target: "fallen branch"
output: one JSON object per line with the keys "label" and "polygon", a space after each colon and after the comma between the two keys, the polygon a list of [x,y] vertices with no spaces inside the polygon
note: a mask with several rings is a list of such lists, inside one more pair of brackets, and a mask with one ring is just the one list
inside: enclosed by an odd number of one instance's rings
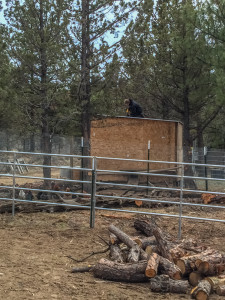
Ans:
{"label": "fallen branch", "polygon": [[82,273],[92,271],[92,270],[94,266],[95,265],[87,265],[89,266],[81,267],[73,268],[71,271],[71,273]]}
{"label": "fallen branch", "polygon": [[94,252],[94,251],[90,254],[82,259],[79,260],[74,258],[71,256],[65,256],[71,259],[76,262],[83,262],[90,257],[94,255],[105,253],[110,250],[110,247],[109,247],[105,249],[100,251]]}

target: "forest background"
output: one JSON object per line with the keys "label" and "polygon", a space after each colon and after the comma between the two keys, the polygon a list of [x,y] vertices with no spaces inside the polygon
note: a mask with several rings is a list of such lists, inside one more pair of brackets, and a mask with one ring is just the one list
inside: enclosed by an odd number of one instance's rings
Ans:
{"label": "forest background", "polygon": [[[199,147],[206,146],[225,149],[224,107],[225,71],[225,0],[217,0],[197,1],[193,0],[160,0],[156,1],[146,0],[7,0],[0,4],[4,19],[0,24],[0,129],[30,139],[31,151],[34,150],[34,135],[40,134],[43,153],[51,153],[53,135],[82,136],[88,141],[90,134],[90,120],[103,115],[117,116],[126,114],[123,103],[125,98],[131,98],[140,103],[143,108],[145,117],[181,121],[184,126],[183,136],[185,149],[189,149],[194,143]],[[46,156],[45,164],[50,164],[49,158]],[[89,150],[86,146],[87,155]]]}

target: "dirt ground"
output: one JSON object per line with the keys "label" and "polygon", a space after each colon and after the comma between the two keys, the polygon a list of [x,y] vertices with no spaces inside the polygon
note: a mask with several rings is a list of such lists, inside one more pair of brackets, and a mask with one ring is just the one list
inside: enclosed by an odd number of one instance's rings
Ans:
{"label": "dirt ground", "polygon": [[[84,266],[96,263],[101,257],[108,257],[108,253],[95,255],[89,258],[82,263],[77,263],[67,256],[77,259],[81,259],[94,252],[103,250],[107,247],[99,236],[108,241],[108,226],[112,223],[131,235],[138,235],[133,226],[135,214],[104,211],[97,211],[96,216],[95,229],[89,229],[89,212],[78,210],[61,213],[31,213],[27,214],[17,213],[13,220],[10,214],[0,215],[0,237],[1,241],[0,254],[0,298],[5,300],[54,299],[66,300],[73,299],[153,299],[157,300],[162,299],[174,300],[183,299],[190,299],[190,295],[161,294],[151,293],[148,283],[138,283],[134,284],[106,281],[94,277],[92,273],[71,273],[71,269],[76,266]],[[205,244],[225,252],[225,241],[224,237],[225,229],[225,223],[215,223],[191,221],[183,221],[182,233],[184,238],[191,237],[203,241]],[[174,218],[164,218],[157,219],[161,226],[176,237],[178,232],[178,220]],[[224,211],[218,210],[213,213],[215,218],[224,219]],[[210,299],[214,300],[223,298],[213,294]],[[155,209],[159,212],[165,212],[165,208]],[[198,211],[192,214],[198,216]]]}

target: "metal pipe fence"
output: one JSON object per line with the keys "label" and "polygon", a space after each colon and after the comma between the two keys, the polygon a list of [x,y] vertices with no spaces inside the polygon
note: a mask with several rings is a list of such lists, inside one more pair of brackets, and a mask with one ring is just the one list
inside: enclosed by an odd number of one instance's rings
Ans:
{"label": "metal pipe fence", "polygon": [[[225,219],[218,219],[211,217],[185,215],[184,209],[189,208],[197,208],[224,209],[225,205],[213,205],[201,203],[192,203],[187,201],[185,197],[185,193],[192,193],[198,195],[203,193],[208,194],[224,196],[225,192],[219,191],[211,191],[200,189],[187,188],[185,184],[186,180],[219,182],[225,183],[225,179],[195,176],[191,174],[185,175],[185,168],[196,166],[217,167],[218,165],[178,162],[149,160],[127,159],[121,158],[99,157],[42,153],[23,152],[15,151],[0,151],[11,158],[11,160],[0,161],[0,165],[8,167],[8,171],[0,173],[1,182],[0,189],[0,201],[12,201],[12,215],[15,216],[15,205],[17,202],[26,203],[37,203],[47,205],[54,205],[66,207],[80,208],[90,210],[90,227],[93,228],[95,223],[95,214],[96,210],[103,210],[168,217],[178,218],[178,237],[181,238],[183,219],[196,220],[225,223]],[[127,208],[103,207],[98,203],[100,198],[107,202],[114,199],[120,200],[122,204],[128,201],[142,201],[146,204],[172,205],[178,209],[173,213],[157,212],[152,209],[135,209],[132,207]],[[51,195],[60,195],[62,199],[65,195],[77,197],[89,197],[85,205],[77,203],[60,203],[51,198],[46,201],[39,199],[20,199],[17,194],[21,191],[25,192],[38,193],[42,192]],[[29,168],[38,168],[40,173],[45,168],[50,168],[59,172],[63,169],[67,169],[71,172],[76,171],[80,171],[80,178],[59,178],[59,176],[48,178],[39,175],[35,176],[27,171],[27,175],[17,174],[18,166]],[[47,181],[53,181],[57,183],[63,182],[72,186],[79,184],[81,187],[75,191],[57,190],[52,190],[44,186],[37,188],[19,186],[17,181],[21,179],[26,180],[37,180],[41,182]],[[159,184],[150,184],[146,179],[135,184],[127,182],[117,182],[114,180],[99,180],[98,177],[103,175],[120,176],[124,176],[128,178],[135,175],[139,178],[151,178],[176,180],[178,184],[169,186],[163,186]],[[65,159],[80,159],[81,166],[70,166],[69,161],[67,165],[46,165],[32,161],[32,158],[39,156],[41,160],[46,155],[56,158]],[[145,191],[144,197],[140,197],[121,195],[108,195],[101,192],[104,188],[110,187],[115,189],[119,189]],[[149,166],[146,172],[137,168],[137,170],[125,170],[113,169],[113,162],[120,162],[145,163]],[[164,192],[177,193],[178,197],[177,200],[165,199],[158,199],[148,192],[155,191]],[[168,166],[172,165],[175,166],[173,175],[151,169],[156,162]],[[82,161],[84,158],[90,161],[90,168],[82,168]],[[17,156],[30,157],[29,163],[24,162],[20,163]],[[107,162],[107,169],[97,167],[103,162]],[[89,185],[89,192],[83,192],[83,184]],[[4,189],[9,191],[8,197],[3,196],[1,193]],[[4,183],[5,178],[12,179],[12,184]],[[225,165],[218,166],[225,169]],[[86,173],[86,177],[81,174]],[[83,178],[88,178],[88,180],[84,180]]]}

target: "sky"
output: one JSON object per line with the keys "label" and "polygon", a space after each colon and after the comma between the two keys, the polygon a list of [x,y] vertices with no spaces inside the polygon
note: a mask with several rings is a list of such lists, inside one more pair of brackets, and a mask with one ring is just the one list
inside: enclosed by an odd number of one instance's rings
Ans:
{"label": "sky", "polygon": [[[4,15],[2,14],[4,14],[3,9],[0,13],[0,23],[5,23]],[[3,8],[5,7],[5,0],[2,0]]]}
{"label": "sky", "polygon": [[[107,39],[108,41],[112,43],[115,42],[119,41],[123,32],[123,28],[119,28],[121,29],[116,30],[115,34],[108,34]],[[4,16],[4,8],[6,8],[6,0],[2,0],[3,9],[0,13],[0,24],[5,24],[6,22]]]}

